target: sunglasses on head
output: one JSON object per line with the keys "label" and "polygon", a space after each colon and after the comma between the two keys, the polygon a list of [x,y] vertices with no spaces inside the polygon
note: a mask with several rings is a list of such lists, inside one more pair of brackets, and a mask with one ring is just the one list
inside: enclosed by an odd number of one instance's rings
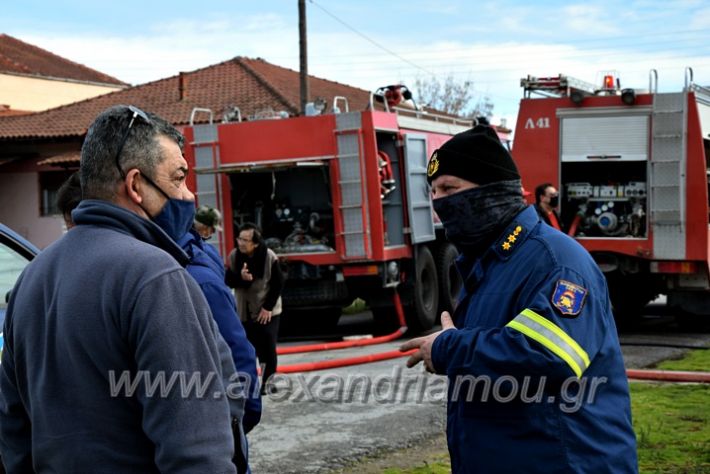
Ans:
{"label": "sunglasses on head", "polygon": [[116,154],[115,160],[116,166],[119,172],[122,179],[125,179],[126,176],[120,165],[120,157],[134,123],[137,118],[139,118],[147,124],[151,124],[151,120],[145,112],[134,106],[130,105],[126,108],[132,115],[125,132],[122,138],[120,145]]}

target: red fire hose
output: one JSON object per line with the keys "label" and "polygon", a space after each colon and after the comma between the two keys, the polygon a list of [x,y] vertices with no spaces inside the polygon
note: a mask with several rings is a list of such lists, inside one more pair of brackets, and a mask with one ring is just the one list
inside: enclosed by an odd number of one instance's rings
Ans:
{"label": "red fire hose", "polygon": [[574,237],[576,233],[578,226],[582,219],[581,215],[577,214],[573,220],[573,221],[568,231],[568,235]]}
{"label": "red fire hose", "polygon": [[404,353],[397,350],[347,358],[313,362],[309,362],[287,365],[278,367],[277,372],[282,373],[288,373],[312,371],[322,370],[339,367],[364,364],[379,361],[392,359],[411,355],[419,349],[413,349]]}
{"label": "red fire hose", "polygon": [[378,344],[392,341],[402,336],[406,331],[407,327],[401,327],[393,333],[369,339],[359,339],[359,340],[325,343],[277,348],[277,354],[281,355],[286,354],[290,354],[312,352],[323,351],[363,346]]}
{"label": "red fire hose", "polygon": [[[404,317],[404,313],[398,293],[394,291],[393,300],[397,316],[401,327],[391,334],[370,339],[306,345],[281,348],[277,350],[277,354],[289,354],[322,351],[379,344],[392,341],[402,336],[407,329]],[[313,371],[363,364],[408,356],[416,352],[416,348],[403,353],[397,350],[339,359],[292,364],[278,367],[276,372],[289,373]],[[641,369],[626,369],[628,379],[641,380],[649,380],[669,382],[710,383],[710,372],[696,372]]]}
{"label": "red fire hose", "polygon": [[699,372],[677,371],[653,370],[627,369],[626,371],[628,379],[645,380],[650,380],[670,382],[708,383],[710,383],[710,372]]}
{"label": "red fire hose", "polygon": [[[399,296],[395,289],[393,299],[396,313],[401,327],[391,334],[371,339],[307,345],[277,349],[277,354],[288,354],[329,350],[378,344],[394,340],[402,336],[407,329],[404,317],[404,313]],[[292,364],[278,367],[276,372],[287,373],[313,371],[361,364],[407,356],[417,351],[415,349],[404,353],[396,350],[378,353],[339,359]]]}
{"label": "red fire hose", "polygon": [[407,328],[401,303],[398,293],[394,291],[393,301],[400,326],[397,330],[390,334],[369,339],[362,339],[350,341],[344,341],[329,343],[324,343],[277,348],[277,354],[281,355],[331,350],[373,345],[389,342],[397,339],[403,335],[407,330]]}

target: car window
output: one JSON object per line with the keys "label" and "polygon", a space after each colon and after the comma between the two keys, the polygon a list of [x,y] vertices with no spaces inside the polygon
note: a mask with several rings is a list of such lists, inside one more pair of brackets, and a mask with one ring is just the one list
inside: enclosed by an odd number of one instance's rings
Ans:
{"label": "car window", "polygon": [[0,324],[4,319],[5,312],[7,305],[6,296],[13,287],[19,276],[29,262],[27,258],[0,242]]}

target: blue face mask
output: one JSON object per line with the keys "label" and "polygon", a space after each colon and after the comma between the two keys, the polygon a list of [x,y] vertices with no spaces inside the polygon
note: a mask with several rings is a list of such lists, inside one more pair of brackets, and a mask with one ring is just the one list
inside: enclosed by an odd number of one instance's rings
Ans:
{"label": "blue face mask", "polygon": [[173,241],[177,241],[187,233],[192,228],[196,211],[195,205],[193,201],[176,199],[169,196],[149,178],[144,174],[140,174],[144,179],[167,198],[167,202],[156,216],[151,217],[152,221],[162,229]]}
{"label": "blue face mask", "polygon": [[448,240],[454,244],[460,252],[472,257],[480,256],[495,240],[499,234],[510,222],[516,215],[526,207],[522,197],[521,184],[520,180],[496,182],[459,192],[433,201],[433,206],[445,229]]}

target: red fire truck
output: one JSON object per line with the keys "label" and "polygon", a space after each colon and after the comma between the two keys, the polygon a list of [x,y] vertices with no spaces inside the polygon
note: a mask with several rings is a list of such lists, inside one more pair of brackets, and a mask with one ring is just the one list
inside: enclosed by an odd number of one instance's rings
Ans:
{"label": "red fire truck", "polygon": [[462,283],[453,265],[457,250],[443,238],[443,228],[435,223],[425,172],[430,154],[454,134],[470,128],[472,122],[405,107],[406,90],[396,85],[373,93],[366,111],[350,111],[344,98],[335,98],[330,112],[298,117],[263,117],[259,120],[193,125],[184,129],[187,140],[186,157],[196,171],[195,186],[198,202],[218,208],[227,216],[223,232],[216,237],[223,256],[233,250],[236,227],[247,220],[261,226],[266,244],[278,254],[287,278],[283,296],[286,320],[298,317],[298,324],[330,325],[338,321],[342,308],[358,297],[366,301],[383,327],[394,323],[393,290],[399,293],[409,328],[420,330],[431,328],[441,310],[450,310]]}
{"label": "red fire truck", "polygon": [[560,213],[564,230],[573,235],[593,256],[606,275],[617,318],[633,316],[657,294],[666,294],[670,304],[689,314],[710,313],[710,243],[709,220],[710,152],[710,90],[693,83],[692,69],[687,68],[683,91],[659,94],[657,71],[651,70],[648,90],[622,89],[615,74],[603,74],[603,84],[595,85],[562,75],[554,77],[528,77],[521,80],[524,93],[517,122],[513,153],[527,189],[548,181],[560,190]]}

